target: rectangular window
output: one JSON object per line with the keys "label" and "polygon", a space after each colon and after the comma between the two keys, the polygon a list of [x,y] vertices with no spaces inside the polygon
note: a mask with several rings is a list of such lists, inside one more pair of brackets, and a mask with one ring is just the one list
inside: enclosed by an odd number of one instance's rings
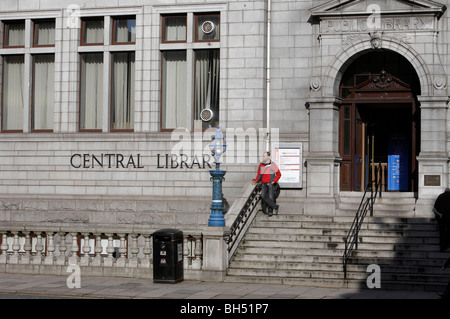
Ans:
{"label": "rectangular window", "polygon": [[32,104],[32,130],[37,131],[53,131],[53,120],[54,116],[53,112],[54,106],[54,54],[44,54],[42,55],[33,55],[33,81]]}
{"label": "rectangular window", "polygon": [[187,24],[186,15],[182,16],[163,16],[162,18],[163,28],[162,26],[163,33],[163,37],[162,35],[163,42],[186,42],[187,34],[187,27],[186,29]]}
{"label": "rectangular window", "polygon": [[22,132],[23,128],[23,119],[24,97],[24,56],[3,56],[2,105],[2,130],[7,131],[17,131]]}
{"label": "rectangular window", "polygon": [[[219,84],[220,76],[219,72],[220,68],[220,50],[195,50],[195,108],[194,112],[195,120],[203,119],[203,128],[215,127],[219,121]],[[203,112],[203,115],[201,116],[203,110],[207,109],[207,112]]]}
{"label": "rectangular window", "polygon": [[127,52],[123,53],[112,53],[112,73],[111,112],[111,118],[112,130],[133,130],[134,126],[134,94],[135,72],[135,56],[134,52]]}
{"label": "rectangular window", "polygon": [[220,39],[220,14],[199,14],[195,16],[196,29],[195,27],[195,37],[196,41],[200,42],[204,42],[219,41]]}
{"label": "rectangular window", "polygon": [[162,69],[161,100],[162,105],[161,120],[161,129],[174,129],[180,127],[186,127],[186,118],[187,76],[187,66],[186,51],[166,51],[162,53],[162,58],[163,62]]}
{"label": "rectangular window", "polygon": [[25,41],[25,22],[23,21],[16,21],[12,22],[5,22],[4,25],[4,47],[24,47]]}
{"label": "rectangular window", "polygon": [[54,46],[55,44],[55,21],[53,20],[47,20],[43,21],[34,21],[34,31],[33,46]]}
{"label": "rectangular window", "polygon": [[81,45],[100,45],[104,43],[104,22],[103,18],[93,18],[91,19],[83,19],[82,24],[81,33],[82,31],[81,40]]}
{"label": "rectangular window", "polygon": [[103,92],[103,53],[87,53],[81,55],[80,89],[80,117],[79,121],[80,125],[80,130],[97,130],[101,131],[102,127]]}
{"label": "rectangular window", "polygon": [[136,40],[136,20],[133,16],[133,18],[113,18],[113,39],[112,44],[134,44]]}

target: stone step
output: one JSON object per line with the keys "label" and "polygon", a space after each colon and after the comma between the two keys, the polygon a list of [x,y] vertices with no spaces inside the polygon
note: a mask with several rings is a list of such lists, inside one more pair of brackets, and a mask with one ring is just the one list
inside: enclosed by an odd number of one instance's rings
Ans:
{"label": "stone step", "polygon": [[268,249],[267,254],[271,253],[269,250],[274,249],[295,249],[299,250],[308,249],[335,249],[343,251],[344,247],[344,243],[330,242],[305,241],[292,242],[286,241],[256,241],[246,240],[240,245],[244,248],[263,248]]}
{"label": "stone step", "polygon": [[258,227],[252,225],[249,231],[253,234],[265,234],[284,235],[282,234],[289,235],[299,235],[322,236],[320,235],[329,236],[338,236],[342,237],[347,235],[348,230],[336,229],[326,229],[322,228],[308,229],[288,228],[274,227],[265,227],[261,225]]}
{"label": "stone step", "polygon": [[[280,283],[286,283],[286,278],[296,279],[291,281],[303,284],[307,282],[313,283],[322,282],[326,282],[329,286],[331,282],[335,282],[331,285],[346,285],[365,282],[370,274],[364,270],[356,272],[348,271],[345,279],[343,272],[328,272],[320,269],[316,270],[290,270],[278,269],[274,270],[260,269],[232,269],[227,272],[227,277],[239,277],[248,279],[248,277],[257,278],[255,277],[270,279],[281,280]],[[420,285],[427,286],[429,290],[432,286],[437,290],[442,291],[446,286],[450,278],[448,275],[429,274],[397,273],[389,273],[382,271],[381,276],[381,283],[383,287],[391,286],[392,288],[399,289],[399,283],[403,286],[408,286],[411,290],[411,286]]]}
{"label": "stone step", "polygon": [[[406,200],[411,202],[415,202],[415,200],[414,193],[410,192],[396,192],[388,191],[386,192],[381,192],[381,196],[377,195],[377,200],[381,198],[384,199],[389,200],[387,199],[396,200]],[[345,192],[341,191],[339,195],[340,201],[355,200],[360,200],[363,196],[364,192]],[[366,197],[369,193],[369,191],[366,195]]]}
{"label": "stone step", "polygon": [[[355,217],[355,211],[352,216],[311,216],[299,214],[297,215],[280,214],[269,217],[269,216],[258,212],[258,216],[257,220],[260,222],[305,222],[322,223],[326,224],[328,223],[351,224]],[[408,217],[394,216],[390,215],[381,217],[374,215],[375,216],[366,215],[363,223],[401,224],[407,224],[413,226],[417,224],[432,225],[437,225],[434,218],[426,218]]]}
{"label": "stone step", "polygon": [[[227,276],[224,281],[232,283],[238,283],[242,282],[258,284],[273,284],[296,285],[329,288],[351,288],[364,290],[368,290],[366,279],[362,280],[331,279],[304,278],[276,277],[248,276]],[[430,291],[441,292],[445,289],[446,284],[438,283],[434,284],[419,282],[413,282],[409,281],[403,282],[397,280],[393,282],[382,281],[381,288],[386,289]]]}
{"label": "stone step", "polygon": [[[313,240],[287,241],[265,240],[251,240],[246,237],[245,241],[240,245],[244,248],[263,248],[268,249],[267,254],[272,253],[268,250],[277,248],[288,249],[335,249],[343,252],[345,245],[342,239],[341,241]],[[383,251],[408,252],[430,252],[439,251],[439,245],[434,244],[432,245],[404,243],[397,243],[393,242],[389,243],[385,242],[372,242],[368,241],[366,236],[366,240],[363,239],[358,242],[358,251],[374,251],[379,252]]]}
{"label": "stone step", "polygon": [[[282,270],[291,271],[310,271],[333,272],[343,273],[343,267],[336,267],[335,263],[300,262],[281,262],[277,261],[271,262],[257,262],[259,263],[244,261],[235,261],[233,269],[262,270],[270,269],[274,271]],[[382,264],[376,264],[379,265],[384,279],[388,275],[392,276],[393,274],[398,275],[424,275],[447,276],[449,275],[442,271],[442,267],[437,265],[428,267],[408,265]],[[347,273],[363,273],[367,278],[367,267],[372,264],[363,264],[347,264]]]}
{"label": "stone step", "polygon": [[[245,241],[276,241],[299,242],[309,242],[313,241],[320,242],[338,242],[336,243],[344,242],[343,238],[346,234],[346,232],[341,232],[337,234],[332,234],[324,235],[319,232],[316,234],[303,234],[303,232],[294,232],[287,234],[280,231],[277,233],[270,229],[252,229],[252,231],[245,236]],[[403,244],[414,244],[439,245],[439,238],[435,236],[435,233],[429,232],[411,233],[412,236],[403,236],[403,232],[397,233],[396,237],[390,232],[385,231],[378,234],[368,231],[360,231],[358,242],[369,243],[378,243],[397,244],[401,242]]]}
{"label": "stone step", "polygon": [[[343,251],[332,250],[310,249],[306,249],[298,248],[300,249],[292,248],[275,248],[270,250],[269,254],[278,255],[306,255],[308,254],[312,256],[342,256]],[[242,247],[243,253],[248,254],[259,254],[259,255],[268,253],[268,249],[260,247]]]}
{"label": "stone step", "polygon": [[[307,255],[303,256],[299,255],[274,255],[240,254],[236,254],[233,259],[233,267],[235,262],[256,263],[308,263],[323,264],[342,265],[342,256],[317,256]],[[442,254],[441,258],[413,259],[389,259],[377,257],[377,256],[369,258],[360,258],[356,260],[357,264],[354,264],[354,259],[350,258],[348,263],[349,267],[361,267],[373,264],[383,265],[395,267],[429,267],[440,271],[447,257]],[[340,272],[343,268],[336,267]]]}
{"label": "stone step", "polygon": [[[358,249],[353,251],[347,266],[347,278],[344,279],[342,260],[344,249],[344,240],[353,221],[355,212],[352,212],[353,216],[344,214],[329,216],[323,215],[281,214],[270,217],[259,213],[249,230],[234,257],[228,270],[226,281],[233,281],[282,283],[310,285],[318,287],[366,287],[367,266],[371,264],[381,265],[383,287],[415,289],[431,289],[444,290],[450,276],[442,272],[441,267],[448,257],[439,251],[439,235],[436,222],[431,218],[416,218],[413,211],[399,214],[399,209],[392,213],[392,206],[390,211],[386,210],[386,216],[376,215],[366,217],[359,234]],[[383,205],[393,205],[396,199],[390,194],[391,200],[383,199]],[[407,197],[400,197],[402,204],[414,203],[414,199]]]}
{"label": "stone step", "polygon": [[340,279],[328,279],[309,278],[287,277],[276,277],[254,276],[244,275],[246,276],[227,275],[224,280],[225,282],[236,283],[247,282],[245,283],[261,284],[284,285],[298,285],[315,287],[332,288],[358,288],[363,286],[363,282],[359,283],[355,281],[348,281]]}

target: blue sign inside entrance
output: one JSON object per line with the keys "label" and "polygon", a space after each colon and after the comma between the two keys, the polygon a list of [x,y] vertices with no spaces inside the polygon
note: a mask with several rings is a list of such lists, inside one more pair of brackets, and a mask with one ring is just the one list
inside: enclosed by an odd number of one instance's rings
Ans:
{"label": "blue sign inside entrance", "polygon": [[408,191],[408,139],[404,136],[396,136],[390,138],[388,144],[388,190],[393,191]]}

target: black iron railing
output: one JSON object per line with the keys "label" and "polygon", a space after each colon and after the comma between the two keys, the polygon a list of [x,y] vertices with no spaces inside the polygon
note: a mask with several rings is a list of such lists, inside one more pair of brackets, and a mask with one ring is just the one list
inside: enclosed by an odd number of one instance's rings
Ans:
{"label": "black iron railing", "polygon": [[381,198],[381,163],[379,163],[378,167],[375,168],[375,176],[373,176],[372,181],[368,183],[365,189],[364,194],[362,198],[354,219],[352,223],[351,227],[346,237],[344,238],[345,246],[343,257],[343,263],[344,279],[347,275],[347,267],[348,261],[351,255],[353,250],[358,248],[358,238],[360,229],[367,214],[367,212],[370,212],[370,216],[373,216],[373,206],[375,201],[378,194]]}
{"label": "black iron railing", "polygon": [[253,220],[256,215],[257,211],[255,209],[260,200],[261,188],[261,184],[258,183],[254,186],[237,216],[230,228],[230,233],[226,241],[228,247],[228,251],[229,261],[232,258],[238,246],[250,224]]}

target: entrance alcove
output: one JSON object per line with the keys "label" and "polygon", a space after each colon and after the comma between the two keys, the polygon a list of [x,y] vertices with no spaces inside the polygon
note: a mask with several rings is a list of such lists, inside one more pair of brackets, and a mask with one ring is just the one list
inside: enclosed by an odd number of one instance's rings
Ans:
{"label": "entrance alcove", "polygon": [[375,166],[382,162],[382,188],[386,191],[394,191],[417,192],[418,186],[417,156],[420,151],[420,108],[417,98],[421,93],[420,81],[414,68],[406,58],[393,51],[384,49],[361,52],[349,62],[348,62],[340,80],[339,95],[342,101],[339,113],[339,152],[341,157],[340,186],[340,191],[362,191],[375,176]]}

